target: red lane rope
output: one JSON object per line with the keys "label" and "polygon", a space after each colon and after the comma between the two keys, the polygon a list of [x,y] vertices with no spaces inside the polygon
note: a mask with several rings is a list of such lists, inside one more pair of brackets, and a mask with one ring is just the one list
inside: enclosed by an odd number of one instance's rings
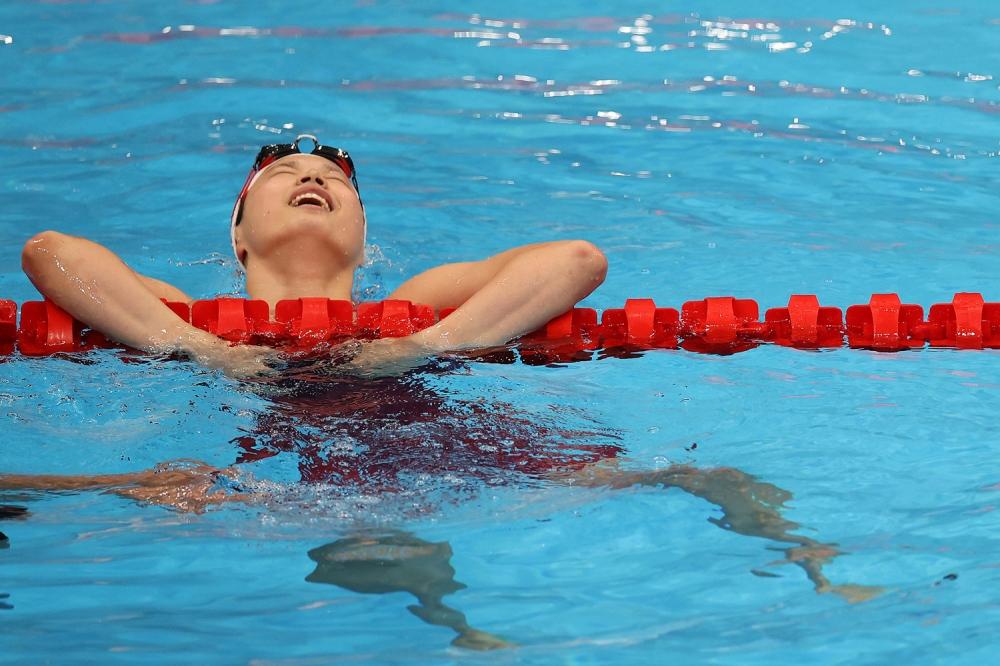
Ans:
{"label": "red lane rope", "polygon": [[[632,352],[647,349],[683,349],[699,353],[732,354],[767,343],[804,349],[833,348],[843,346],[881,351],[897,351],[929,346],[963,349],[1000,348],[1000,303],[986,303],[980,293],[957,293],[950,302],[932,305],[925,320],[922,306],[902,303],[897,294],[874,294],[868,304],[848,306],[845,317],[840,308],[820,305],[816,295],[793,295],[786,306],[767,310],[761,322],[757,303],[750,299],[712,297],[684,303],[680,310],[658,307],[652,299],[628,299],[623,308],[605,310],[599,318],[595,309],[574,308],[516,342],[524,361],[536,363],[585,358],[593,350]],[[350,338],[369,339],[406,336],[421,330],[450,315],[456,309],[446,308],[436,315],[432,307],[398,299],[355,304],[323,298],[304,298],[278,302],[272,320],[267,302],[233,298],[220,298],[192,303],[164,302],[183,320],[235,344],[264,344],[299,350]],[[0,355],[18,352],[29,357],[117,346],[102,334],[87,328],[49,300],[22,303],[19,323],[16,303],[0,299]]]}

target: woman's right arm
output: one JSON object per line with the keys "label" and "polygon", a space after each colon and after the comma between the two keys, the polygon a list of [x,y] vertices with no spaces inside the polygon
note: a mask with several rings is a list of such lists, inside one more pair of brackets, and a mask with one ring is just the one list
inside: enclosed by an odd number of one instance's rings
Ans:
{"label": "woman's right arm", "polygon": [[128,346],[145,351],[162,353],[181,352],[210,367],[220,368],[237,375],[250,374],[264,369],[264,352],[258,348],[232,348],[224,341],[187,323],[175,315],[159,298],[189,301],[185,294],[169,284],[139,275],[108,249],[91,241],[53,231],[45,231],[34,236],[25,244],[22,254],[22,266],[25,273],[40,292],[81,322]]}

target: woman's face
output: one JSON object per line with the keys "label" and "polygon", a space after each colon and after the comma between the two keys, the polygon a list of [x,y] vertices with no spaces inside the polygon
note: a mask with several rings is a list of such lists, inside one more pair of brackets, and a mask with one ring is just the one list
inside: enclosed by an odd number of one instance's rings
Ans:
{"label": "woman's face", "polygon": [[362,262],[364,253],[364,216],[359,197],[350,180],[336,164],[318,155],[294,154],[282,158],[266,168],[246,196],[242,218],[235,231],[237,253],[249,270],[254,261],[329,261],[332,266],[357,266]]}

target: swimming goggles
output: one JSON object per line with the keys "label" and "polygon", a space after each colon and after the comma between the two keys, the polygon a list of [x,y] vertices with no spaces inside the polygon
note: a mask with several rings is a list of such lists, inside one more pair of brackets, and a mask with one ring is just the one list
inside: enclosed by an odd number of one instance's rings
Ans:
{"label": "swimming goggles", "polygon": [[[243,212],[243,206],[249,190],[266,169],[280,159],[294,154],[310,154],[319,156],[327,159],[340,168],[350,181],[358,195],[362,210],[364,212],[364,205],[360,198],[355,166],[348,152],[340,148],[322,145],[316,136],[307,134],[298,135],[292,144],[271,144],[263,146],[258,153],[242,187],[233,209],[231,219],[231,237],[235,254],[235,227],[240,224]],[[299,146],[304,139],[314,144],[312,150],[307,153]],[[242,262],[237,254],[237,259],[242,267]]]}

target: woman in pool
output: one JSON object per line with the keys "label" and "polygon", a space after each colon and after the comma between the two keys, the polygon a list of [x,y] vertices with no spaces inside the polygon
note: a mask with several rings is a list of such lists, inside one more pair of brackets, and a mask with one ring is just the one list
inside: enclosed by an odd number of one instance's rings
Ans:
{"label": "woman in pool", "polygon": [[[246,274],[246,290],[250,298],[268,301],[272,308],[278,300],[313,297],[350,300],[355,270],[364,260],[366,220],[352,160],[345,151],[321,145],[315,137],[302,134],[293,143],[265,146],[259,153],[235,204],[230,225],[233,249]],[[503,344],[535,329],[573,306],[603,282],[607,268],[606,258],[593,244],[579,239],[536,244],[511,249],[484,260],[438,266],[406,281],[389,298],[458,309],[442,322],[406,338],[380,340],[364,345],[351,365],[369,371],[387,371],[441,352]],[[91,241],[46,230],[26,242],[21,261],[25,272],[41,293],[87,325],[128,346],[150,352],[184,353],[203,364],[241,377],[265,371],[271,351],[260,347],[235,347],[178,319],[159,299],[190,302],[190,297],[168,283],[136,273],[111,251]],[[312,151],[303,150],[305,140],[313,143]]]}
{"label": "woman in pool", "polygon": [[[312,296],[350,300],[355,270],[363,259],[366,221],[351,160],[342,150],[321,146],[313,137],[300,137],[292,144],[263,147],[234,206],[230,230],[236,258],[245,270],[249,297],[275,304],[278,300]],[[445,320],[410,337],[366,342],[351,362],[355,369],[388,374],[440,352],[503,344],[546,323],[593,291],[604,280],[607,264],[602,252],[586,241],[562,241],[514,248],[483,261],[438,266],[405,282],[391,297],[458,309]],[[132,347],[152,352],[183,352],[205,365],[243,376],[267,371],[271,350],[247,346],[235,347],[181,321],[159,299],[190,301],[189,297],[165,282],[136,274],[109,250],[87,240],[49,231],[37,235],[24,246],[23,269],[40,291],[81,321]],[[878,593],[875,588],[830,584],[821,566],[839,553],[834,546],[791,533],[799,526],[781,517],[780,510],[789,493],[731,468],[701,470],[681,465],[654,471],[626,471],[613,464],[615,454],[595,446],[589,456],[561,458],[548,452],[542,457],[531,439],[555,439],[536,425],[520,430],[508,409],[503,433],[487,432],[486,438],[518,443],[518,451],[495,450],[493,455],[515,460],[519,474],[530,461],[531,476],[582,486],[620,488],[639,486],[681,489],[720,506],[722,517],[709,519],[724,529],[786,543],[785,560],[802,568],[818,592],[834,592],[856,602]],[[331,387],[316,395],[279,397],[254,437],[240,444],[246,462],[293,449],[301,455],[304,481],[353,484],[344,475],[364,468],[366,460],[332,458],[322,445],[302,447],[296,428],[304,425],[331,438],[327,425],[339,422],[361,430],[354,434],[376,453],[367,463],[378,468],[362,475],[391,488],[397,471],[384,469],[386,454],[365,430],[367,422],[406,424],[410,430],[423,419],[446,424],[435,440],[455,444],[454,457],[416,460],[439,469],[460,470],[477,436],[475,412],[466,405],[451,406],[411,384],[380,387],[377,380],[345,390],[377,393],[345,404]],[[368,538],[311,552],[318,566],[310,581],[353,585],[361,591],[412,591],[421,601],[415,612],[427,621],[452,627],[464,646],[486,648],[504,643],[469,627],[462,615],[440,603],[443,596],[456,588],[448,561],[451,549],[406,538],[397,564],[406,573],[390,585],[382,578],[361,585],[358,573],[371,570],[369,550],[379,550],[386,543]],[[105,490],[130,498],[195,511],[220,502],[268,500],[267,490],[255,490],[253,480],[233,469],[220,470],[199,464],[173,464],[142,472],[88,476],[0,475],[0,489]],[[385,447],[419,447],[390,430]],[[504,463],[479,457],[471,468],[501,469]],[[299,143],[308,138],[315,147],[303,153]],[[354,559],[343,559],[345,547]]]}

